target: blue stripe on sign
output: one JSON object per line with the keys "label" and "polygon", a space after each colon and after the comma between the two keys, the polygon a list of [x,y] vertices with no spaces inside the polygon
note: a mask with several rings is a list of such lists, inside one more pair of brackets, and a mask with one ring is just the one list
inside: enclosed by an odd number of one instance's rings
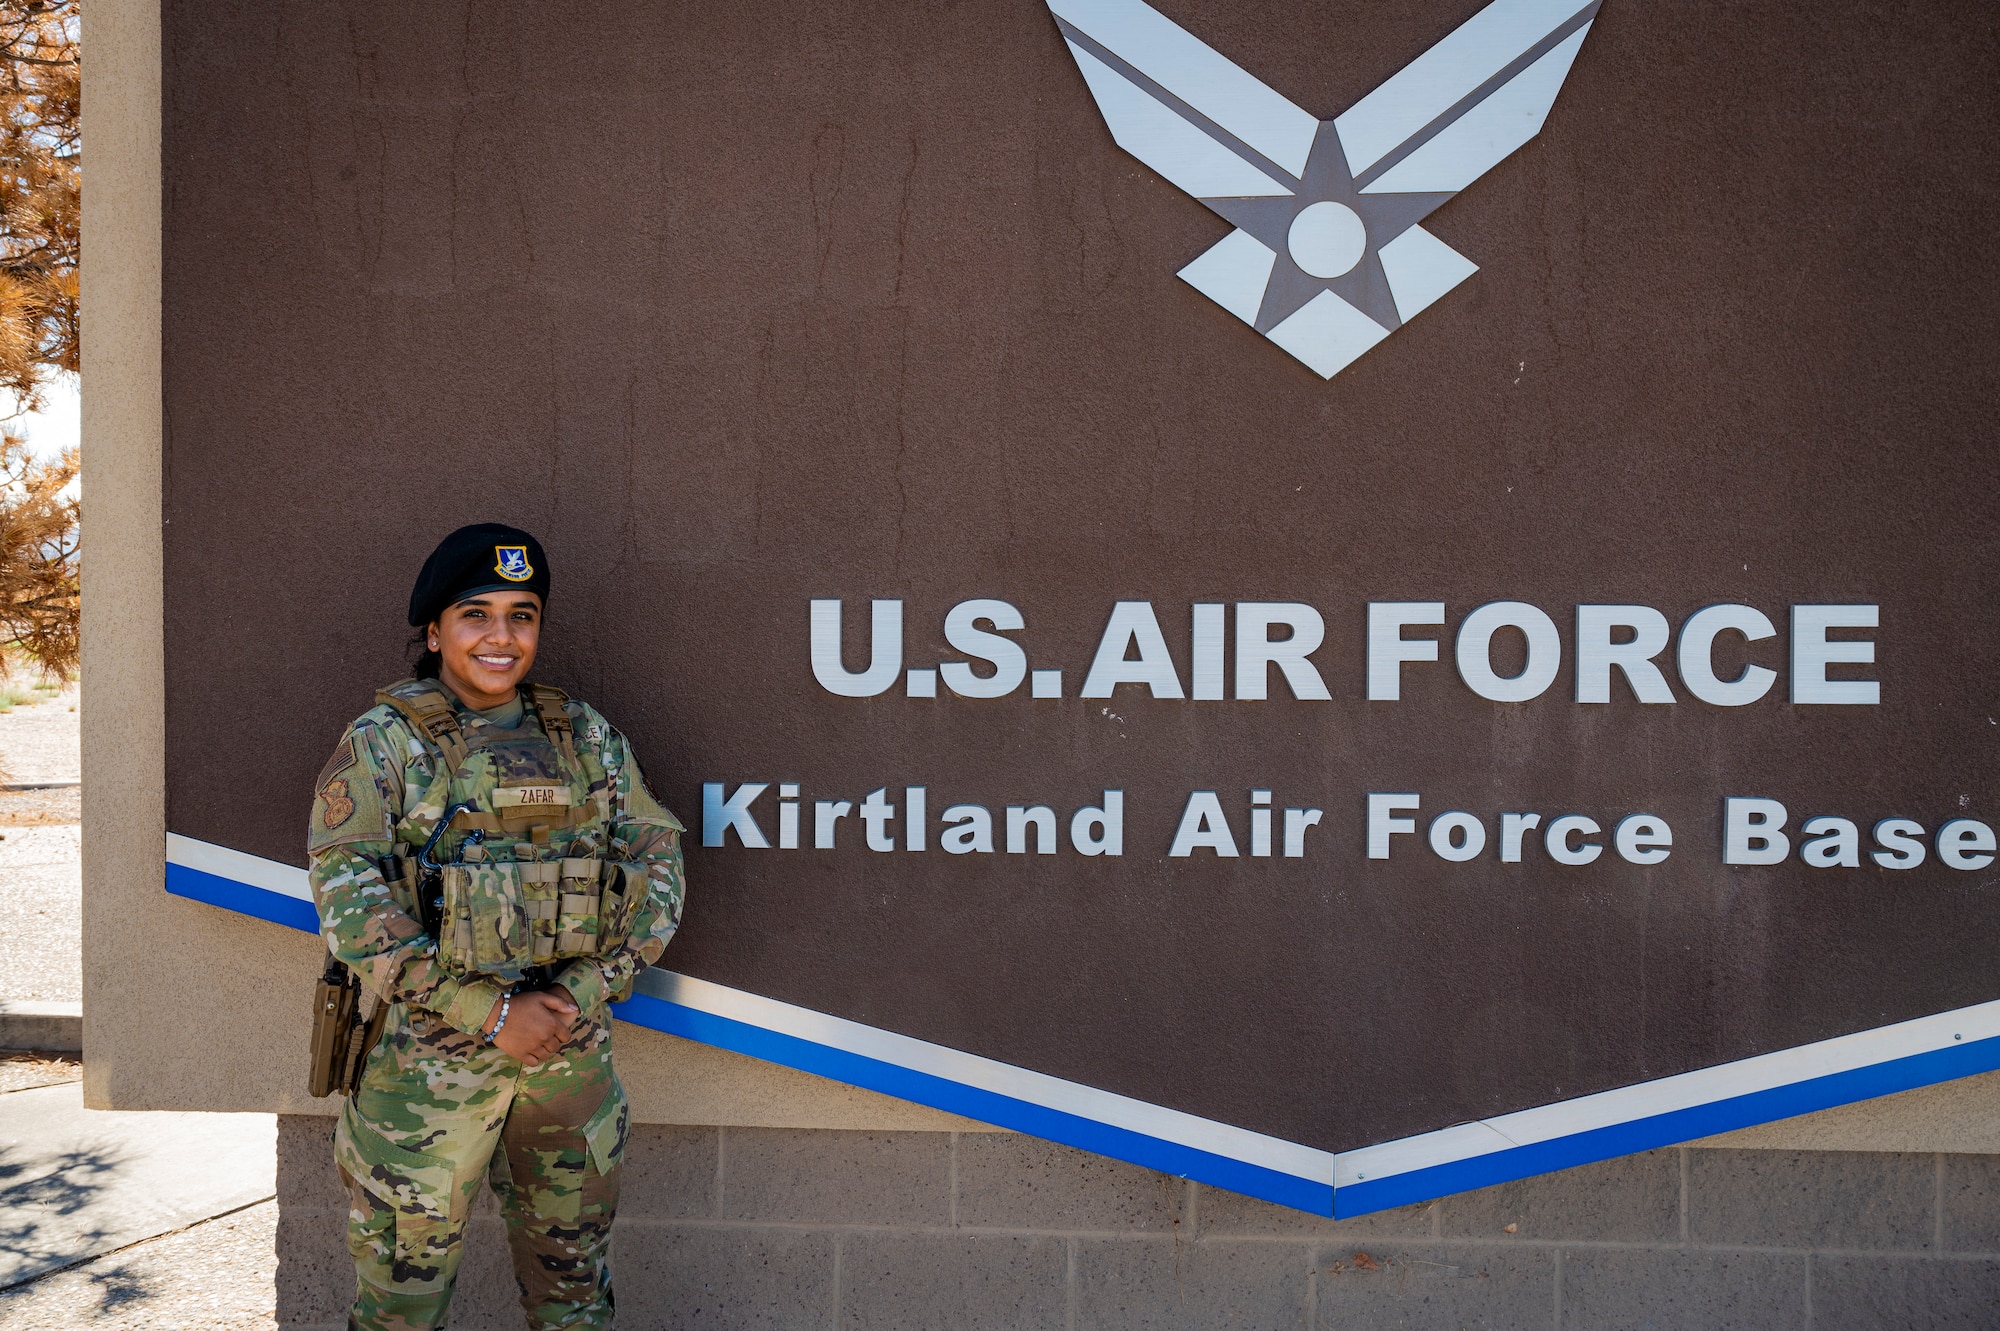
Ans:
{"label": "blue stripe on sign", "polygon": [[319,921],[313,903],[170,862],[166,866],[166,890],[171,894],[213,905],[311,933],[319,933]]}
{"label": "blue stripe on sign", "polygon": [[[613,1009],[621,1019],[789,1067],[1312,1213],[1347,1218],[1777,1120],[2000,1068],[2000,1035],[1880,1060],[1875,1063],[1544,1140],[1331,1187],[1326,1184],[809,1039],[641,993]],[[310,901],[180,864],[168,863],[165,884],[170,893],[312,933],[318,931],[316,913]],[[1912,1043],[1926,1038],[1909,1022]]]}
{"label": "blue stripe on sign", "polygon": [[999,1126],[1319,1215],[1333,1215],[1333,1189],[1328,1185],[1154,1137],[843,1050],[644,995],[636,995],[613,1008],[623,1020]]}
{"label": "blue stripe on sign", "polygon": [[[644,995],[636,995],[611,1009],[618,1019],[720,1047],[924,1105],[1317,1214],[1333,1213],[1333,1189],[1328,1185],[1038,1105],[907,1068]],[[312,903],[170,862],[166,872],[169,893],[310,932],[318,932],[318,919]]]}
{"label": "blue stripe on sign", "polygon": [[1710,1136],[2000,1068],[2000,1036],[1931,1051],[1545,1141],[1385,1177],[1343,1185],[1337,1190],[1335,1216],[1343,1219]]}

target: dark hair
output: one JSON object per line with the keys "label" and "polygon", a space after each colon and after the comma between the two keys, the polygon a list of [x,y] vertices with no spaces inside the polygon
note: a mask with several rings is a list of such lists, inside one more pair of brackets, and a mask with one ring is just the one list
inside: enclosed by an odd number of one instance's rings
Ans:
{"label": "dark hair", "polygon": [[414,633],[408,645],[408,649],[416,653],[413,669],[413,677],[419,679],[436,679],[440,677],[441,657],[438,652],[427,648],[428,636],[428,625]]}

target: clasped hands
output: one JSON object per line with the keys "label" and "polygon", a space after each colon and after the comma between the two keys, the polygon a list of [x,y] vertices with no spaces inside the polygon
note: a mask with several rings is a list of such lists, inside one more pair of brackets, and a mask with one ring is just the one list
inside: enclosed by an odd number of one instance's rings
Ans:
{"label": "clasped hands", "polygon": [[[571,1036],[579,1013],[578,1006],[567,989],[559,985],[546,990],[514,994],[508,1006],[506,1022],[492,1041],[501,1050],[530,1067],[554,1058]],[[491,1034],[500,1017],[502,1004],[497,999],[481,1028],[483,1033]]]}

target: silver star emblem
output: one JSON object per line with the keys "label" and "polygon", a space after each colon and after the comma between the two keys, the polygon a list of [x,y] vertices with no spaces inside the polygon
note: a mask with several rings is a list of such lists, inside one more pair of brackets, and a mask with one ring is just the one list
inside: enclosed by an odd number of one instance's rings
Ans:
{"label": "silver star emblem", "polygon": [[1236,230],[1180,272],[1184,279],[1328,379],[1476,271],[1476,266],[1417,223],[1539,132],[1602,0],[1496,0],[1341,116],[1318,121],[1139,0],[1048,0],[1053,14],[1118,145],[1235,225]]}

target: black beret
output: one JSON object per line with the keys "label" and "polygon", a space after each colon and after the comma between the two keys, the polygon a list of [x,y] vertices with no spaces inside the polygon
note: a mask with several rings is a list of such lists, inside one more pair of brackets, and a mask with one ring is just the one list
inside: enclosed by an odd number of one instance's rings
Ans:
{"label": "black beret", "polygon": [[442,540],[424,564],[411,593],[408,613],[410,625],[420,627],[437,620],[445,609],[469,597],[496,590],[519,589],[535,593],[546,604],[551,580],[543,550],[536,538],[526,531],[500,524],[484,523],[462,527]]}

